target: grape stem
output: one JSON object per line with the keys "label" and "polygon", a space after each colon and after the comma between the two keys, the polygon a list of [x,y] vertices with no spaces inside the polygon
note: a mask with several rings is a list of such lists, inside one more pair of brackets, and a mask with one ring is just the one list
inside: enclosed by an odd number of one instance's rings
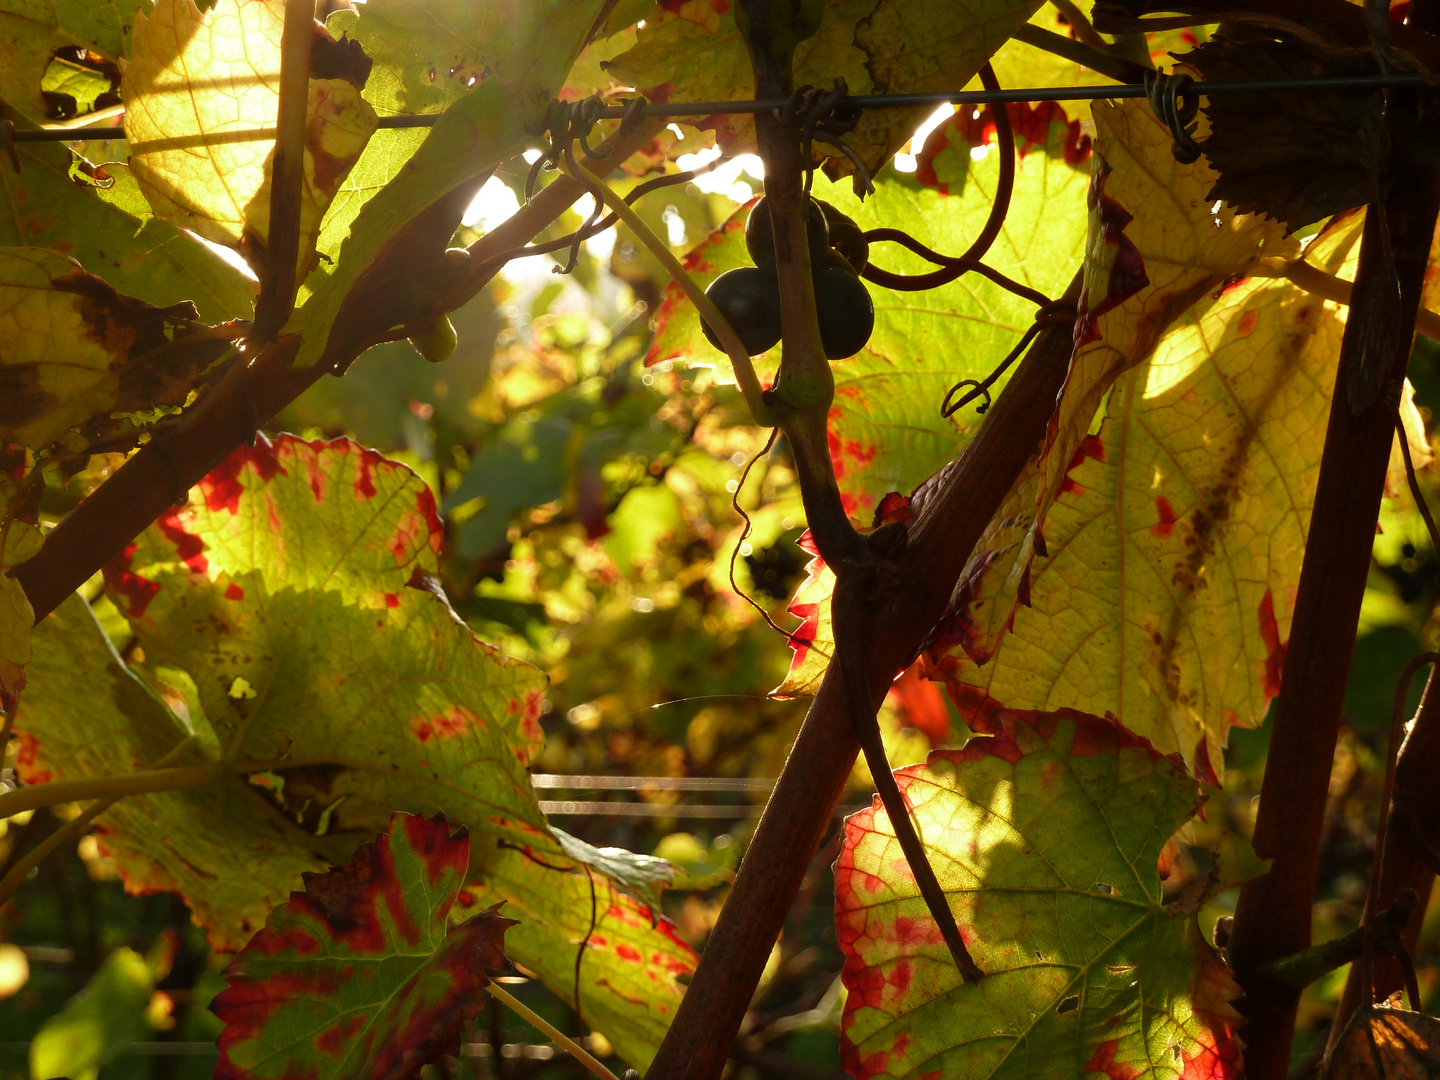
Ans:
{"label": "grape stem", "polygon": [[[59,828],[14,864],[0,881],[0,905],[4,905],[25,881],[32,870],[62,846],[85,830],[93,820],[113,806],[122,796],[118,794],[97,800],[69,822]],[[197,741],[194,735],[185,738],[154,764],[153,769],[162,769],[180,758]]]}
{"label": "grape stem", "polygon": [[575,166],[576,178],[585,183],[636,236],[658,260],[697,309],[702,319],[714,329],[731,362],[739,386],[755,423],[772,428],[776,422],[773,411],[763,396],[764,392],[749,356],[735,331],[662,240],[658,238],[626,201],[593,173],[577,162]]}

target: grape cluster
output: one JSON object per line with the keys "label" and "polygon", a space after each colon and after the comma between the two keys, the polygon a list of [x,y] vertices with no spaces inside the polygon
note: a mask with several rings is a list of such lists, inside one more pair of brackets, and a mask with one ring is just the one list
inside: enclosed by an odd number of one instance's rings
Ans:
{"label": "grape cluster", "polygon": [[[866,344],[874,328],[874,305],[859,275],[868,258],[868,244],[856,223],[830,204],[807,198],[807,230],[817,311],[823,348],[829,360],[850,358]],[[773,347],[781,339],[781,306],[776,271],[773,229],[768,203],[764,198],[753,208],[745,227],[746,246],[755,266],[734,268],[719,275],[705,292],[736,332],[749,355],[757,355]],[[715,348],[723,348],[709,324],[701,322],[705,335]]]}

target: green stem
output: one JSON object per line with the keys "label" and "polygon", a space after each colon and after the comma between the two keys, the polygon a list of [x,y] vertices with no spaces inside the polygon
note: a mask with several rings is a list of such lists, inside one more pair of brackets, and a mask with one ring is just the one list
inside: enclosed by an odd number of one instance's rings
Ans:
{"label": "green stem", "polygon": [[1122,83],[1141,81],[1145,69],[1127,58],[1121,57],[1108,50],[1066,37],[1027,22],[1015,34],[1015,39],[1033,47],[1074,62]]}
{"label": "green stem", "polygon": [[212,762],[201,765],[173,768],[158,768],[120,775],[51,782],[24,787],[0,796],[0,819],[25,811],[53,806],[61,803],[100,798],[108,798],[201,786],[223,778],[229,770],[222,762]]}
{"label": "green stem", "polygon": [[580,165],[576,165],[581,176],[615,214],[624,222],[659,261],[699,311],[701,318],[715,330],[731,362],[738,383],[754,420],[763,426],[775,426],[772,411],[763,398],[763,391],[749,357],[734,330],[665,244],[649,228],[632,208],[597,176]]}
{"label": "green stem", "polygon": [[608,1068],[577,1043],[495,983],[491,982],[485,986],[485,990],[553,1040],[592,1073],[603,1080],[619,1080]]}
{"label": "green stem", "polygon": [[1413,890],[1405,890],[1397,896],[1390,908],[1376,916],[1369,925],[1363,925],[1339,937],[1278,959],[1266,967],[1265,976],[1293,989],[1302,989],[1334,970],[1361,957],[1367,936],[1374,940],[1394,939],[1401,933],[1416,905],[1417,897]]}
{"label": "green stem", "polygon": [[[11,867],[0,883],[0,906],[4,905],[25,881],[31,871],[61,846],[78,835],[96,818],[110,808],[122,796],[116,795],[101,800],[88,807],[78,816],[54,832]],[[163,767],[178,759],[195,741],[195,736],[189,736],[155,763],[157,768]],[[50,785],[40,785],[33,789],[28,788],[23,790],[43,790]]]}

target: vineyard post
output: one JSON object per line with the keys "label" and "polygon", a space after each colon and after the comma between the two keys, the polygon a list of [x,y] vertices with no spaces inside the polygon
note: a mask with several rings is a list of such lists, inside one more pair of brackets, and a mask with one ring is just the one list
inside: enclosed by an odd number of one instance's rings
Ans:
{"label": "vineyard post", "polygon": [[[1285,1080],[1299,992],[1262,977],[1264,964],[1310,945],[1311,913],[1331,769],[1389,455],[1395,431],[1394,418],[1440,202],[1435,165],[1408,151],[1417,141],[1433,138],[1433,130],[1418,120],[1416,94],[1392,90],[1386,118],[1395,151],[1386,195],[1367,210],[1354,294],[1345,331],[1254,834],[1257,854],[1275,860],[1269,873],[1242,887],[1229,954],[1246,996],[1238,1003],[1247,1020],[1242,1032],[1249,1080]],[[1378,379],[1379,394],[1367,402],[1353,396],[1367,378]],[[1432,0],[1411,6],[1410,19],[1433,17],[1438,4]],[[1393,262],[1387,267],[1385,226]],[[1398,304],[1391,292],[1398,277]]]}

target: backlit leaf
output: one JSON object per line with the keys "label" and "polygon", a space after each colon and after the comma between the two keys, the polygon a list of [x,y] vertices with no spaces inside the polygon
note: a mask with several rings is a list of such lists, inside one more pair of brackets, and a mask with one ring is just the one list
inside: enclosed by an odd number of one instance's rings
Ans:
{"label": "backlit leaf", "polygon": [[[539,750],[543,675],[477,641],[426,583],[435,571],[440,529],[430,492],[411,471],[345,440],[311,444],[288,436],[239,449],[195,488],[196,502],[168,512],[106,570],[109,592],[136,631],[150,660],[182,671],[193,687],[184,697],[204,758],[212,759],[233,745],[256,772],[204,789],[130,799],[110,813],[114,831],[107,841],[132,887],[180,890],[218,947],[241,945],[298,875],[384,825],[393,809],[444,810],[452,820],[524,841],[547,836],[524,769]],[[83,607],[41,624],[32,683],[20,725],[34,740],[33,773],[102,776],[163,755],[187,723],[143,701],[116,717],[106,694],[88,723],[64,705],[66,694],[97,697],[76,687],[84,672],[109,672],[109,681],[135,679],[97,633]],[[237,860],[272,870],[249,882],[224,871]],[[66,650],[91,660],[79,670],[61,659]],[[171,843],[184,846],[184,860],[168,857]]]}
{"label": "backlit leaf", "polygon": [[835,574],[822,559],[807,529],[797,544],[812,557],[806,567],[806,576],[796,590],[787,610],[802,621],[794,630],[789,643],[793,651],[790,668],[784,681],[773,693],[777,696],[786,697],[816,694],[834,653],[835,646],[831,607],[836,580]]}
{"label": "backlit leaf", "polygon": [[460,185],[523,151],[542,127],[549,102],[563,83],[565,74],[590,35],[604,6],[603,0],[520,0],[512,17],[524,29],[506,40],[530,52],[509,57],[506,70],[515,73],[512,83],[487,78],[448,108],[395,178],[366,202],[343,236],[326,240],[337,253],[334,272],[321,268],[305,283],[312,295],[292,318],[291,329],[303,329],[305,336],[295,365],[306,368],[324,357],[333,324],[346,299],[379,253],[414,217]]}
{"label": "backlit leaf", "polygon": [[[0,191],[0,247],[44,247],[69,256],[126,294],[163,308],[186,301],[194,302],[202,320],[213,324],[249,316],[253,303],[253,283],[194,237],[154,217],[126,167],[112,163],[99,170],[79,160],[61,143],[34,142],[15,145],[23,165],[20,174],[9,174]],[[3,115],[22,128],[34,126],[19,113],[6,109]]]}
{"label": "backlit leaf", "polygon": [[[1073,707],[1111,713],[1166,752],[1181,752],[1205,777],[1219,770],[1229,727],[1258,725],[1278,690],[1345,312],[1283,281],[1251,278],[1200,296],[1172,318],[1143,364],[1121,376],[1110,392],[1103,426],[1082,442],[1044,526],[1045,556],[1029,554],[1041,480],[1033,465],[1015,484],[967,563],[951,606],[928,650],[966,715],[991,697],[1018,707]],[[1352,276],[1361,221],[1357,216],[1328,230],[1307,249],[1307,260],[1327,273]]]}
{"label": "backlit leaf", "polygon": [[[486,18],[504,10],[508,19],[518,16],[513,6],[399,3],[381,1],[335,11],[325,24],[333,35],[357,41],[374,63],[362,95],[379,116],[441,112],[465,94],[480,80],[490,76],[480,54],[485,44],[474,38]],[[387,129],[373,136],[334,196],[317,240],[317,252],[334,260],[357,215],[366,202],[397,175],[428,135],[425,128]],[[468,30],[446,30],[455,23],[468,24]],[[487,37],[486,41],[498,47],[500,41]]]}
{"label": "backlit leaf", "polygon": [[1144,101],[1127,100],[1094,105],[1097,132],[1090,204],[1092,211],[1077,347],[1041,456],[1038,520],[1042,522],[1108,388],[1120,374],[1144,360],[1167,327],[1189,308],[1265,255],[1282,254],[1284,226],[1259,216],[1237,214],[1207,197],[1216,175],[1203,160],[1185,166],[1173,159],[1171,134]]}
{"label": "backlit leaf", "polygon": [[31,632],[34,622],[33,608],[20,583],[10,576],[0,576],[0,707],[8,712],[14,709],[19,694],[25,687],[25,667],[31,660]]}
{"label": "backlit leaf", "polygon": [[986,975],[978,985],[963,984],[920,895],[880,802],[848,819],[836,874],[837,936],[846,957],[842,1063],[855,1078],[888,1077],[1044,1078],[1101,1075],[1133,1078],[1238,1077],[1237,1015],[1229,1003],[1239,991],[1190,918],[1173,916],[1162,904],[1157,859],[1170,835],[1193,815],[1202,800],[1183,763],[1107,720],[1068,710],[1048,714],[1001,709],[991,719],[995,737],[971,739],[962,751],[933,751],[928,761],[895,774],[972,955]]}
{"label": "backlit leaf", "polygon": [[[134,176],[159,217],[240,252],[259,267],[269,232],[270,182],[279,94],[280,45],[285,6],[281,0],[221,0],[205,14],[190,0],[159,0],[149,18],[137,15],[131,59],[124,72],[125,125]],[[300,274],[309,269],[323,212],[376,127],[376,114],[362,98],[364,64],[340,77],[310,78],[300,213]]]}
{"label": "backlit leaf", "polygon": [[136,8],[149,9],[148,0],[0,0],[0,99],[31,116],[44,116],[42,81],[54,50],[67,45],[79,45],[113,60],[124,53]]}
{"label": "backlit leaf", "polygon": [[111,90],[111,77],[103,72],[68,59],[57,57],[49,65],[42,80],[41,87],[45,92],[66,95],[75,101],[75,112],[69,115],[82,115],[94,110],[96,99]]}
{"label": "backlit leaf", "polygon": [[1146,363],[1122,376],[1110,393],[1102,428],[1084,442],[1045,523],[1046,556],[1012,563],[1032,519],[1035,484],[1022,484],[1012,495],[1021,505],[1000,516],[976,549],[934,649],[949,653],[939,661],[965,714],[987,696],[1020,707],[1052,708],[1064,703],[1095,712],[1110,711],[1165,752],[1180,751],[1205,774],[1220,767],[1228,727],[1258,725],[1278,687],[1323,443],[1344,316],[1333,306],[1282,281],[1251,278],[1215,297],[1205,296],[1171,326]]}
{"label": "backlit leaf", "polygon": [[305,887],[268,915],[266,923],[225,970],[228,985],[210,1005],[227,1026],[218,1040],[221,1056],[215,1075],[222,1080],[261,1080],[286,1076],[408,1079],[442,1055],[457,1053],[464,1023],[485,1007],[486,972],[505,969],[504,932],[515,922],[490,908],[447,932],[447,922],[469,866],[469,840],[464,829],[452,836],[444,818],[397,813],[379,839],[361,845],[346,866],[304,876]]}
{"label": "backlit leaf", "polygon": [[[198,745],[181,766],[215,761],[237,746],[236,775],[201,787],[125,799],[102,819],[104,843],[133,891],[180,891],[217,949],[239,948],[306,873],[344,862],[358,841],[385,827],[393,810],[443,814],[486,839],[487,856],[523,849],[535,854],[525,873],[497,868],[513,883],[518,907],[556,903],[565,928],[581,927],[574,938],[539,935],[514,949],[515,959],[534,970],[564,968],[555,951],[581,938],[590,913],[588,887],[580,898],[571,881],[593,874],[598,890],[654,888],[660,866],[613,850],[594,856],[549,831],[525,771],[540,750],[544,676],[477,640],[434,589],[441,530],[430,492],[411,471],[347,440],[311,443],[285,436],[240,449],[196,487],[194,503],[168,513],[107,569],[109,592],[137,634],[152,671],[136,670],[122,661],[82,600],[74,596],[39,626],[20,717],[20,771],[26,782],[125,772],[162,756],[193,730]],[[675,997],[673,935],[651,928],[637,974]],[[653,1022],[624,1044],[637,1060],[653,1053],[661,1030]],[[586,1009],[614,995],[598,982],[581,986]],[[570,975],[557,975],[550,988],[569,997]],[[165,684],[173,707],[148,687],[146,679]],[[483,883],[491,872],[480,860],[471,874]]]}
{"label": "backlit leaf", "polygon": [[[829,87],[841,76],[852,94],[927,92],[951,89],[967,84],[981,66],[1040,5],[1030,0],[976,0],[966,3],[935,4],[912,0],[828,0],[817,32],[796,47],[793,84]],[[606,66],[614,76],[638,88],[650,100],[668,102],[707,101],[754,97],[753,78],[748,54],[728,3],[723,0],[692,0],[684,4],[662,3],[646,19],[634,47]],[[902,145],[931,108],[865,111],[854,131],[844,137],[874,173]],[[720,115],[696,121],[698,127],[715,129],[722,147],[738,152],[754,146],[753,120],[743,115]]]}
{"label": "backlit leaf", "polygon": [[182,406],[204,372],[228,347],[223,340],[177,341],[175,331],[189,322],[195,311],[184,304],[181,311],[164,311],[120,294],[100,279],[85,272],[72,258],[38,248],[0,248],[0,337],[8,346],[0,362],[0,441],[43,450],[74,428],[81,440],[64,448],[83,451],[87,438],[134,433],[140,421],[127,423],[123,414],[149,414],[158,409],[173,410]]}
{"label": "backlit leaf", "polygon": [[[694,971],[697,957],[665,916],[616,888],[615,881],[643,868],[642,857],[614,849],[584,852],[572,846],[581,843],[554,830],[573,856],[584,856],[585,862],[568,862],[569,873],[557,873],[545,866],[555,858],[531,848],[503,847],[486,838],[476,837],[476,865],[484,867],[467,882],[467,913],[504,900],[506,912],[520,921],[508,936],[508,953],[540,977],[561,999],[573,1005],[578,984],[584,1018],[605,1033],[619,1055],[641,1070],[649,1065],[678,1008],[686,980]],[[632,865],[610,878],[601,870],[619,871],[621,859]]]}

